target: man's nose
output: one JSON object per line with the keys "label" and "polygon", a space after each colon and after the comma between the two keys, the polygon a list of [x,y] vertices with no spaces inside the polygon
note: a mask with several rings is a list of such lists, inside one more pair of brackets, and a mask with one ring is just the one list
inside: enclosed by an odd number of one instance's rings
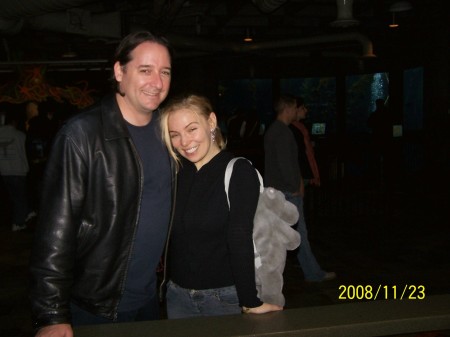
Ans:
{"label": "man's nose", "polygon": [[151,82],[153,86],[159,89],[161,89],[163,85],[163,82],[161,74],[157,72],[154,72],[151,77]]}

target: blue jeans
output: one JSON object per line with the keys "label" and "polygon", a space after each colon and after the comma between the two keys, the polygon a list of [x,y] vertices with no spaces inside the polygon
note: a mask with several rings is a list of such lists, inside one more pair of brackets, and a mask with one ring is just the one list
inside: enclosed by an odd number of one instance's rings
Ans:
{"label": "blue jeans", "polygon": [[287,200],[294,204],[297,208],[299,212],[299,218],[296,229],[300,233],[301,239],[301,243],[297,254],[297,258],[304,275],[305,281],[321,281],[325,276],[326,272],[322,270],[315,257],[312,251],[308,238],[308,234],[305,221],[303,207],[303,198],[300,196],[293,196],[292,193],[283,192]]}
{"label": "blue jeans", "polygon": [[92,325],[114,323],[119,323],[141,321],[155,320],[159,319],[159,303],[158,296],[156,295],[148,301],[143,307],[137,309],[124,312],[118,312],[117,317],[114,321],[104,317],[95,315],[81,308],[75,304],[71,302],[72,326]]}
{"label": "blue jeans", "polygon": [[171,281],[169,281],[167,288],[167,293],[166,297],[167,303],[167,313],[169,319],[186,318],[190,317],[209,316],[215,316],[237,314],[241,313],[241,310],[235,286],[212,289],[201,290],[187,289],[181,287]]}

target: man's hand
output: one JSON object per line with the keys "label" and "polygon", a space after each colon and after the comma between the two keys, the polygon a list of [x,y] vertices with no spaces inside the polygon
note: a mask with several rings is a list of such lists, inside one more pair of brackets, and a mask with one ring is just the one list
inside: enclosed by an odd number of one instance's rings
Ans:
{"label": "man's hand", "polygon": [[57,325],[52,325],[43,327],[39,329],[35,337],[73,337],[73,332],[72,328],[70,324],[55,324]]}

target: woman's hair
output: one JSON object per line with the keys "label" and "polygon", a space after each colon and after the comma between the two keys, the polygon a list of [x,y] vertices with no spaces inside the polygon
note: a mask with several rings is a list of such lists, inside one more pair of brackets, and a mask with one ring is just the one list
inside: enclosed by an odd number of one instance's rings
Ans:
{"label": "woman's hair", "polygon": [[[199,116],[205,118],[206,121],[213,111],[211,103],[206,97],[192,94],[174,98],[167,103],[162,110],[160,117],[160,122],[162,137],[168,149],[169,153],[176,161],[178,166],[180,163],[180,159],[178,155],[175,151],[171,143],[171,140],[168,128],[168,118],[171,113],[183,109],[187,109],[195,113]],[[217,125],[215,129],[215,142],[221,150],[226,147],[226,143],[219,127]]]}
{"label": "woman's hair", "polygon": [[295,97],[296,101],[296,107],[298,108],[305,105],[305,102],[303,98],[298,96]]}
{"label": "woman's hair", "polygon": [[[170,59],[174,58],[173,57],[173,51],[167,39],[161,36],[152,33],[148,31],[137,31],[130,34],[123,38],[117,47],[114,55],[112,61],[113,66],[117,61],[122,66],[126,66],[132,59],[131,53],[133,52],[135,48],[145,42],[150,42],[159,44],[167,48],[169,55]],[[111,73],[111,80],[113,88],[116,92],[119,92],[119,85],[116,80],[114,74],[114,66]]]}

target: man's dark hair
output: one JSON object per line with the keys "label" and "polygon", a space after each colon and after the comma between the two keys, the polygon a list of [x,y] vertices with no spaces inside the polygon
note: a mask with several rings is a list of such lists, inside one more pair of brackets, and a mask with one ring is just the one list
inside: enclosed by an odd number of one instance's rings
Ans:
{"label": "man's dark hair", "polygon": [[122,66],[124,66],[132,60],[131,54],[136,47],[145,42],[151,42],[159,44],[167,48],[171,60],[173,57],[173,52],[171,47],[167,39],[159,35],[154,34],[148,31],[137,31],[132,33],[131,33],[124,37],[117,47],[112,60],[112,66],[111,81],[116,92],[119,92],[118,84],[115,78],[114,73],[114,65],[117,61]]}

